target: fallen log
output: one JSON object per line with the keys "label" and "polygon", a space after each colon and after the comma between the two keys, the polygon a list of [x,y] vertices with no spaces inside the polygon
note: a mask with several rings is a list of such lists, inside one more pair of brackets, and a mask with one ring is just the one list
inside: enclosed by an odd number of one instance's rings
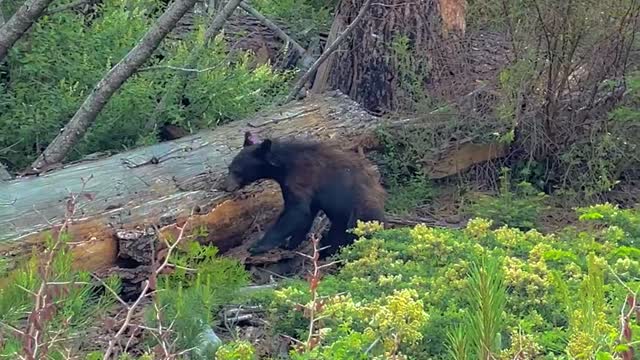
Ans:
{"label": "fallen log", "polygon": [[[198,241],[217,246],[222,254],[234,248],[233,256],[244,258],[237,250],[248,239],[252,239],[273,222],[282,208],[282,201],[279,189],[273,181],[262,181],[234,194],[218,190],[215,185],[226,174],[227,165],[242,145],[244,131],[250,130],[260,137],[305,137],[335,142],[336,146],[365,152],[378,147],[374,130],[386,120],[372,116],[342,93],[333,92],[286,104],[247,119],[220,126],[213,130],[96,160],[68,164],[40,175],[15,179],[0,184],[0,256],[7,260],[11,269],[35,248],[40,249],[52,225],[62,221],[65,214],[65,202],[71,192],[78,192],[87,178],[84,192],[89,194],[78,207],[76,218],[69,229],[72,239],[71,246],[76,268],[88,270],[106,269],[117,261],[136,261],[132,266],[144,265],[140,258],[149,251],[147,230],[158,228],[163,235],[176,235],[176,224],[181,224],[193,213],[190,223],[192,228],[202,230]],[[131,250],[140,252],[141,256],[131,256]],[[397,126],[408,124],[405,118]],[[456,166],[456,171],[465,170]],[[395,121],[389,120],[392,127]]]}
{"label": "fallen log", "polygon": [[209,233],[203,241],[217,245],[222,252],[238,245],[255,224],[263,226],[273,220],[282,207],[279,190],[273,182],[267,181],[234,195],[215,189],[215,183],[226,173],[227,165],[241,147],[244,131],[251,130],[261,137],[308,137],[327,140],[339,140],[338,146],[366,145],[363,135],[372,134],[372,130],[381,123],[380,119],[372,117],[344,95],[335,93],[288,104],[243,121],[238,121],[190,136],[122,153],[103,159],[66,165],[39,176],[20,178],[0,184],[0,254],[11,263],[31,252],[33,246],[40,246],[52,225],[62,221],[65,213],[65,201],[71,192],[80,191],[83,179],[93,178],[84,187],[92,201],[85,199],[79,206],[76,218],[69,230],[73,240],[71,244],[77,267],[90,270],[99,269],[113,264],[118,254],[118,247],[115,232],[122,229],[133,229],[154,224],[162,228],[183,220],[196,208],[194,224],[205,226]]}

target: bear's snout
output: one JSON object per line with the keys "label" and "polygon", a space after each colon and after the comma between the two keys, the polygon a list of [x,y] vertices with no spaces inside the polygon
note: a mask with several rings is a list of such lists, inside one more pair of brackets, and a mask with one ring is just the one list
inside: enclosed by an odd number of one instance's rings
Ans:
{"label": "bear's snout", "polygon": [[239,182],[235,179],[235,177],[231,175],[227,175],[223,182],[222,183],[222,188],[224,191],[231,192],[237,190],[240,186]]}

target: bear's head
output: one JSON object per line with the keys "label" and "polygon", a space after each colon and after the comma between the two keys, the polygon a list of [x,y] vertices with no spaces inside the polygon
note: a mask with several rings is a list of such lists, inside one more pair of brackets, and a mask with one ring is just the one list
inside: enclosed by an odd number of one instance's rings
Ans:
{"label": "bear's head", "polygon": [[266,139],[261,142],[258,141],[256,137],[247,131],[244,136],[244,141],[242,150],[235,156],[228,168],[228,173],[223,183],[223,189],[230,192],[241,188],[251,183],[260,179],[273,178],[276,171],[277,167],[272,158],[271,150],[272,142],[270,139]]}

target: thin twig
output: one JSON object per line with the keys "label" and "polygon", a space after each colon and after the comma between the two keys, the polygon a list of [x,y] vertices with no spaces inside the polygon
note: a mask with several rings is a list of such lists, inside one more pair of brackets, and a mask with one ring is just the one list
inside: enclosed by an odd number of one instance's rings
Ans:
{"label": "thin twig", "polygon": [[[166,238],[162,237],[162,240],[167,244],[168,248],[162,263],[154,270],[150,278],[146,280],[142,291],[132,306],[127,306],[128,310],[124,322],[118,331],[110,341],[107,349],[105,352],[103,359],[108,360],[112,353],[116,342],[117,342],[124,332],[131,324],[131,319],[136,309],[139,305],[142,299],[154,293],[155,292],[149,292],[152,280],[155,289],[157,276],[168,266],[170,266],[169,260],[172,253],[184,238],[184,234],[190,220],[193,217],[194,211],[193,209],[190,216],[180,228],[179,235],[173,244],[169,244]],[[160,337],[164,339],[162,335],[172,327],[164,331],[159,321],[158,333]],[[166,356],[168,354],[168,350],[164,341],[160,341]],[[161,316],[156,303],[153,304],[156,306],[157,316]],[[157,235],[161,233],[159,232],[156,228]]]}
{"label": "thin twig", "polygon": [[154,70],[160,70],[164,69],[195,73],[200,73],[207,72],[213,70],[218,69],[222,66],[221,65],[217,65],[209,67],[203,69],[199,69],[180,67],[168,65],[161,65],[157,66],[152,66],[140,69],[138,72],[142,72]]}

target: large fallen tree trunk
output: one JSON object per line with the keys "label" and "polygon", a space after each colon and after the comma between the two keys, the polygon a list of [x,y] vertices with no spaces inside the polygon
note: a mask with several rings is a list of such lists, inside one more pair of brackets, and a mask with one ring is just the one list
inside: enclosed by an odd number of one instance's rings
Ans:
{"label": "large fallen tree trunk", "polygon": [[[373,130],[382,124],[382,119],[371,116],[346,96],[336,92],[291,103],[247,120],[238,121],[187,137],[134,150],[99,160],[80,162],[36,176],[11,180],[0,185],[0,255],[9,260],[11,268],[36,245],[38,249],[51,226],[62,221],[65,213],[65,202],[71,192],[79,193],[86,179],[90,179],[83,190],[90,195],[79,206],[75,222],[71,225],[72,247],[77,267],[93,271],[112,265],[125,252],[129,255],[133,252],[123,247],[145,247],[145,233],[153,224],[166,234],[175,233],[175,224],[184,221],[195,208],[195,214],[191,221],[192,226],[206,229],[206,234],[198,240],[218,246],[222,253],[240,245],[274,220],[283,205],[277,184],[269,181],[256,184],[237,194],[230,194],[216,189],[216,182],[226,174],[228,163],[241,147],[244,132],[249,129],[262,137],[280,138],[294,136],[336,141],[336,145],[344,148],[369,150],[377,146]],[[461,160],[464,166],[455,166],[448,170],[450,175],[468,166],[468,160]],[[453,157],[456,152],[439,156],[440,160]],[[436,178],[448,172],[439,167]],[[408,125],[407,119],[398,122],[399,127]],[[132,259],[141,264],[144,259]]]}

